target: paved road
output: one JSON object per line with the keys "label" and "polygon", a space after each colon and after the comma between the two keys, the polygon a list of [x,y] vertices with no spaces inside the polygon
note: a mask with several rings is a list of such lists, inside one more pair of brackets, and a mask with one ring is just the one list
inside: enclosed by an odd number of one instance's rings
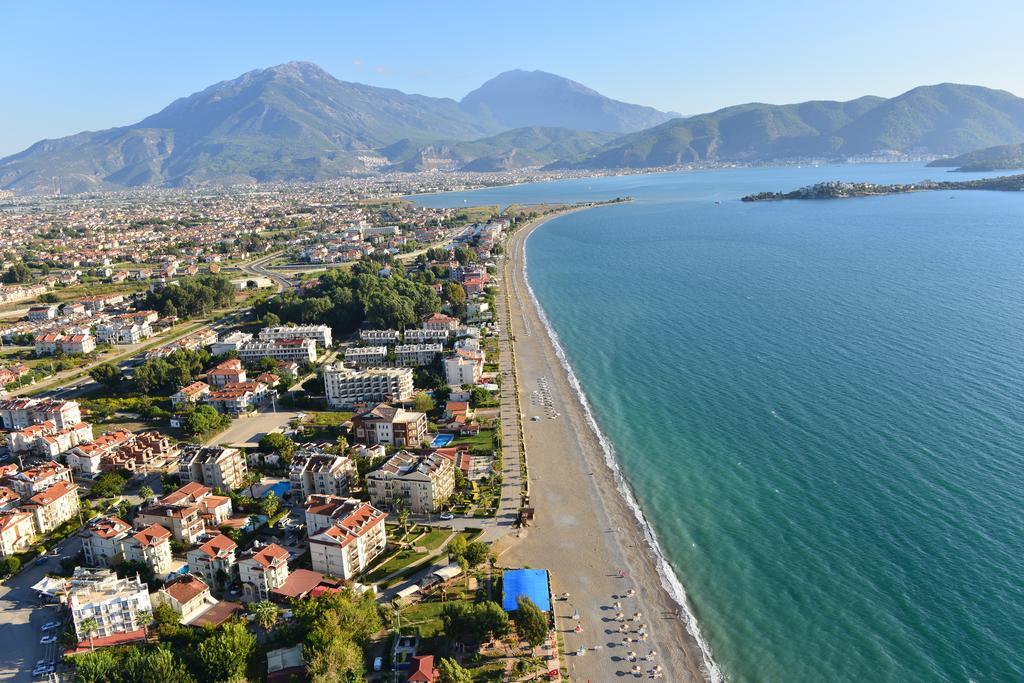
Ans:
{"label": "paved road", "polygon": [[259,412],[250,417],[237,418],[227,430],[207,440],[206,445],[227,444],[245,442],[257,442],[266,434],[286,426],[293,419],[297,418],[300,413],[292,411],[281,411],[277,412]]}
{"label": "paved road", "polygon": [[[51,557],[44,566],[30,565],[0,588],[0,663],[0,681],[32,682],[31,672],[38,660],[48,658],[58,661],[59,655],[56,645],[44,646],[38,643],[42,635],[41,626],[47,622],[60,619],[65,612],[57,606],[41,606],[31,588],[46,575],[47,571],[58,567],[59,557]],[[62,556],[76,555],[80,550],[82,542],[76,535],[62,545]]]}

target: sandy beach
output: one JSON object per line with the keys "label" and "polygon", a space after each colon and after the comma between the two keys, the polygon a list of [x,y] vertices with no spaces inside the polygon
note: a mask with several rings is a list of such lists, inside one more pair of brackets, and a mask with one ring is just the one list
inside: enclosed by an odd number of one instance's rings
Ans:
{"label": "sandy beach", "polygon": [[[698,639],[688,631],[685,613],[664,588],[653,551],[647,546],[641,526],[618,489],[600,444],[536,308],[524,278],[523,246],[529,234],[550,218],[542,218],[516,231],[509,243],[504,275],[509,301],[525,441],[529,466],[532,505],[536,508],[536,520],[502,553],[501,564],[550,569],[555,596],[568,592],[570,599],[555,601],[556,624],[565,643],[566,661],[572,681],[615,681],[624,676],[650,679],[650,670],[659,665],[665,681],[709,681]],[[582,656],[575,654],[580,647],[587,648]],[[579,621],[571,619],[578,609]]]}

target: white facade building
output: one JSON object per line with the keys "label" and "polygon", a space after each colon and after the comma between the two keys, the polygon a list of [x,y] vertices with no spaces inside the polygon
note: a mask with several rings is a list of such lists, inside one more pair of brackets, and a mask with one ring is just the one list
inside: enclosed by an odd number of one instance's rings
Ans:
{"label": "white facade building", "polygon": [[328,404],[334,408],[345,408],[360,402],[373,402],[387,400],[395,400],[402,401],[411,398],[413,393],[413,371],[409,368],[373,368],[362,370],[356,370],[336,365],[325,369],[324,378]]}

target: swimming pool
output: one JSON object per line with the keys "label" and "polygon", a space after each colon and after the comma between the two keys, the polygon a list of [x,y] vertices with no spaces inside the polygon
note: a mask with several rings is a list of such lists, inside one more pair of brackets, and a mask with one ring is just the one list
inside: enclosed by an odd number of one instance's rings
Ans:
{"label": "swimming pool", "polygon": [[437,448],[444,447],[450,444],[454,439],[454,435],[450,434],[438,434],[431,443],[431,447]]}

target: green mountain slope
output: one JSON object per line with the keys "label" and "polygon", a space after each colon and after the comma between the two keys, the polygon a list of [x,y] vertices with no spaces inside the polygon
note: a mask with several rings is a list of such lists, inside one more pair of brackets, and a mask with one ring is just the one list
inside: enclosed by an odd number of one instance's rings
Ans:
{"label": "green mountain slope", "polygon": [[839,158],[885,150],[926,154],[955,154],[987,145],[1024,140],[1024,100],[1006,92],[974,86],[944,84],[917,88],[892,99],[864,97],[848,102],[813,102],[791,105],[750,104],[727,108],[712,113],[668,122],[653,128],[619,138],[588,155],[563,161],[555,166],[582,168],[640,168],[708,161],[766,161],[813,156]]}
{"label": "green mountain slope", "polygon": [[1024,168],[1024,143],[1009,145],[1000,145],[970,152],[953,157],[941,159],[931,162],[928,166],[935,167],[951,167],[958,171],[992,171],[1020,169]]}

